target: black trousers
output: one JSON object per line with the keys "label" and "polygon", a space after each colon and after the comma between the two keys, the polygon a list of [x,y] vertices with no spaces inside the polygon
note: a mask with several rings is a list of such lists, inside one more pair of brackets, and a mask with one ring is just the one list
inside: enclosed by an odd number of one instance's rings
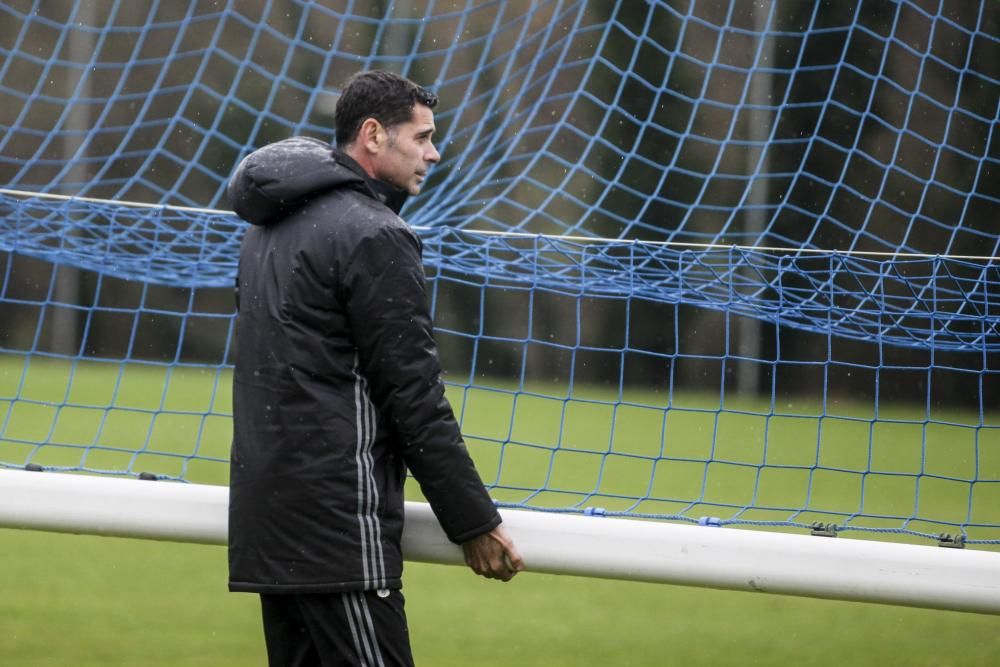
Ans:
{"label": "black trousers", "polygon": [[316,594],[260,594],[265,638],[270,667],[341,667],[354,666],[377,667],[412,667],[413,663],[402,593],[398,590],[382,590]]}

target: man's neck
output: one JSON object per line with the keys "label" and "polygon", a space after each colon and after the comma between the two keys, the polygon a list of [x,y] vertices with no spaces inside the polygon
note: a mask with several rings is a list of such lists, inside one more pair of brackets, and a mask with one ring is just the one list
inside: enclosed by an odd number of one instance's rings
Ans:
{"label": "man's neck", "polygon": [[337,148],[340,153],[350,158],[364,173],[368,177],[369,185],[379,199],[398,215],[408,196],[407,192],[375,177],[372,169],[359,160],[359,155],[364,151],[354,151]]}
{"label": "man's neck", "polygon": [[364,171],[371,180],[378,180],[371,155],[365,151],[358,148],[354,143],[345,148],[339,149],[346,155],[352,158]]}

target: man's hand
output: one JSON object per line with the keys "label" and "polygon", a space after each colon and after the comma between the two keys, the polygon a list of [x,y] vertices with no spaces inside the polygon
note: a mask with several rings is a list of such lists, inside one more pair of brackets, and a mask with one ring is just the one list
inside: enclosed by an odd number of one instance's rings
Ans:
{"label": "man's hand", "polygon": [[462,545],[465,561],[474,572],[487,578],[508,581],[524,568],[524,562],[513,542],[501,524],[489,532],[472,539]]}

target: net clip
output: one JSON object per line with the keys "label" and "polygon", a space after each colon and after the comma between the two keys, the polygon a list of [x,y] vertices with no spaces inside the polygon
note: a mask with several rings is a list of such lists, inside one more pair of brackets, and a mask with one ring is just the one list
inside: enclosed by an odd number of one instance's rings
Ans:
{"label": "net clip", "polygon": [[819,522],[814,522],[811,526],[811,535],[825,537],[837,537],[838,528],[836,524]]}
{"label": "net clip", "polygon": [[953,535],[946,533],[942,533],[938,535],[938,545],[941,547],[957,549],[961,549],[965,548],[965,543],[966,539],[964,535]]}

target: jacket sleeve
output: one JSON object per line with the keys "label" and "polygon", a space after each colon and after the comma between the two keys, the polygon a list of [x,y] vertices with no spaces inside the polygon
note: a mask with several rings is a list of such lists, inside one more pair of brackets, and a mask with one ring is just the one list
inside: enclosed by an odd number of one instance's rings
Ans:
{"label": "jacket sleeve", "polygon": [[459,544],[495,528],[501,521],[466,448],[452,410],[446,398],[427,304],[419,241],[407,228],[385,228],[360,243],[345,270],[344,296],[362,371],[370,386],[371,397],[395,435],[403,457],[449,539]]}

